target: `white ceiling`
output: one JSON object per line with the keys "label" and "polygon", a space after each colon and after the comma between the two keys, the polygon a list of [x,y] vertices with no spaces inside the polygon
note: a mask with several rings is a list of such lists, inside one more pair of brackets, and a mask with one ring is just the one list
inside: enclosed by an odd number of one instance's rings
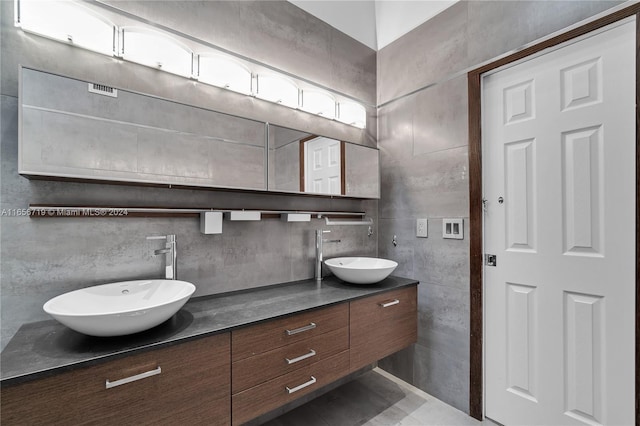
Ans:
{"label": "white ceiling", "polygon": [[297,6],[357,40],[375,50],[379,50],[431,18],[455,3],[458,0],[287,0]]}

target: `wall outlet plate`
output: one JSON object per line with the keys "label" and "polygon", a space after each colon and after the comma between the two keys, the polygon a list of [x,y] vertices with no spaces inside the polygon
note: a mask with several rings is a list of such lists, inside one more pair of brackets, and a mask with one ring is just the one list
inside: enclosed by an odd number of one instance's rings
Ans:
{"label": "wall outlet plate", "polygon": [[428,236],[428,219],[424,218],[418,218],[416,222],[416,237],[423,238],[427,238]]}
{"label": "wall outlet plate", "polygon": [[463,219],[443,218],[443,239],[464,239],[464,232]]}

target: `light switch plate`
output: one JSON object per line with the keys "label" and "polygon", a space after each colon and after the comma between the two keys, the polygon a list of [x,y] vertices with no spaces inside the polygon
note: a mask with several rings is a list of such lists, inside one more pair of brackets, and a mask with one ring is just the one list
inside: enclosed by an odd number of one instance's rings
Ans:
{"label": "light switch plate", "polygon": [[464,232],[463,219],[451,218],[443,218],[443,229],[442,231],[444,239],[464,239]]}
{"label": "light switch plate", "polygon": [[427,238],[428,236],[428,219],[424,218],[418,218],[416,224],[416,237],[423,238]]}

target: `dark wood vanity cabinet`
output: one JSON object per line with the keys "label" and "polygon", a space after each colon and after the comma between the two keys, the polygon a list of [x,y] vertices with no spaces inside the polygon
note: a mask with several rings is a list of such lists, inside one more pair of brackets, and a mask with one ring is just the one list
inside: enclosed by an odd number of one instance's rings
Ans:
{"label": "dark wood vanity cabinet", "polygon": [[417,285],[374,295],[350,302],[297,315],[232,332],[232,425],[239,425],[279,407],[404,348],[417,340]]}
{"label": "dark wood vanity cabinet", "polygon": [[283,319],[271,321],[232,332],[232,417],[233,425],[238,425],[281,406],[303,395],[320,388],[349,373],[349,303],[343,303],[338,305],[290,316]]}
{"label": "dark wood vanity cabinet", "polygon": [[357,300],[350,303],[350,365],[351,371],[355,371],[379,360],[408,346],[417,341],[417,286],[410,286]]}
{"label": "dark wood vanity cabinet", "polygon": [[161,348],[148,350],[90,366],[81,367],[40,379],[3,387],[1,391],[1,425],[130,425],[240,425],[310,393],[415,342],[417,338],[417,285],[411,285],[358,299],[266,321],[219,334]]}
{"label": "dark wood vanity cabinet", "polygon": [[86,424],[113,425],[133,424],[138,425],[162,425],[189,424],[228,425],[230,421],[230,333],[225,333],[134,355],[89,367],[80,368],[39,380],[1,388],[1,422],[2,426],[19,425],[82,425]]}

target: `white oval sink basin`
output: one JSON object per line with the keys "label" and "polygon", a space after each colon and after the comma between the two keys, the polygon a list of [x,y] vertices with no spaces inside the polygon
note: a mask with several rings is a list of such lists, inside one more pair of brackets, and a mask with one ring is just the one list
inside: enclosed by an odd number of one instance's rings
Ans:
{"label": "white oval sink basin", "polygon": [[195,285],[185,281],[156,279],[119,282],[89,287],[69,292],[50,299],[44,304],[43,309],[61,323],[74,330],[84,334],[95,336],[115,336],[131,334],[146,330],[160,324],[170,318],[182,307],[195,291]]}
{"label": "white oval sink basin", "polygon": [[385,259],[365,257],[342,257],[338,258],[329,259],[324,262],[335,275],[344,281],[355,284],[372,284],[381,281],[393,272],[398,265],[395,261]]}

